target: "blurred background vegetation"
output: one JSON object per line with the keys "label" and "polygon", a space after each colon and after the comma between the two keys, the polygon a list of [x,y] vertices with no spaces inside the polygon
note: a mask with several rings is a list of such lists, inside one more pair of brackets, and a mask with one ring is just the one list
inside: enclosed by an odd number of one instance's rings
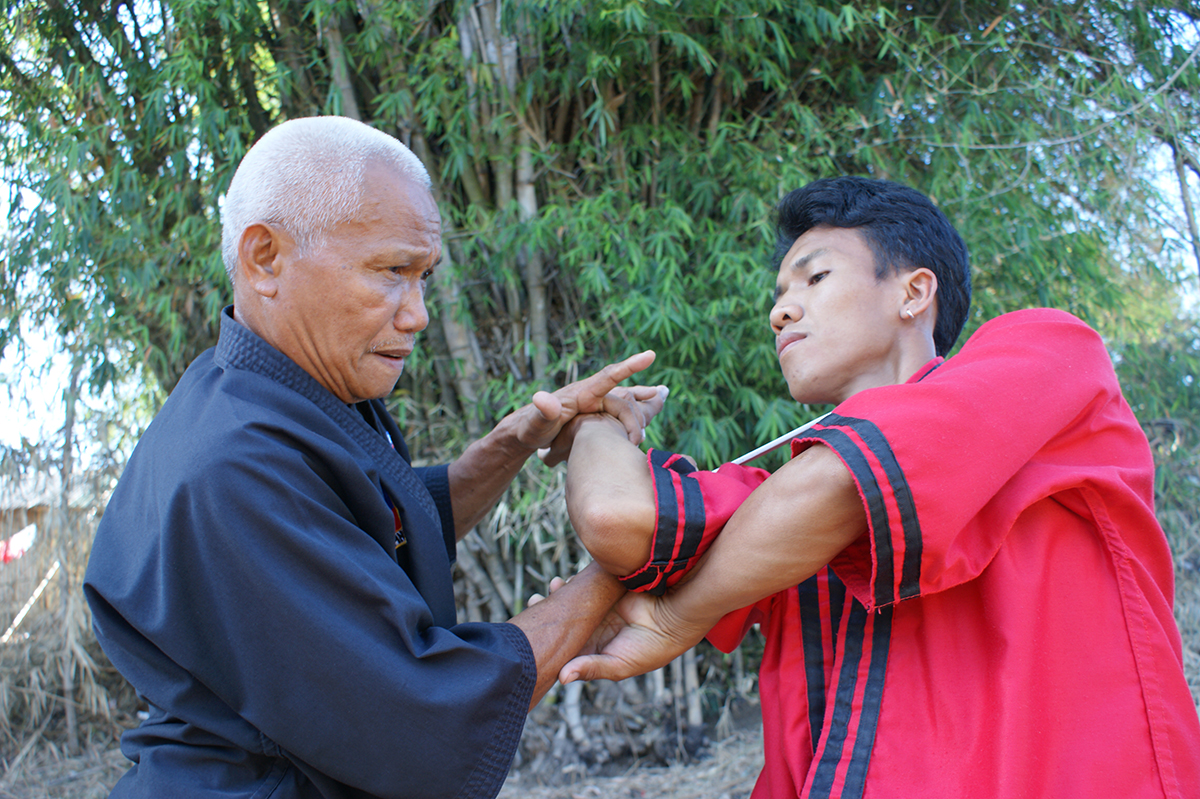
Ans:
{"label": "blurred background vegetation", "polygon": [[[106,747],[136,713],[136,699],[105,663],[77,595],[95,520],[131,446],[193,357],[215,342],[218,311],[231,300],[219,255],[221,197],[242,154],[264,131],[286,118],[327,113],[356,117],[408,143],[429,167],[444,220],[445,256],[431,291],[432,322],[391,400],[420,462],[444,460],[539,388],[560,385],[617,358],[651,347],[659,357],[646,381],[671,386],[669,407],[652,425],[650,441],[713,466],[817,414],[786,396],[768,332],[772,206],[784,193],[817,177],[857,173],[906,182],[932,196],[968,242],[975,271],[975,300],[967,331],[1001,312],[1042,304],[1069,310],[1101,330],[1158,461],[1158,509],[1177,556],[1179,615],[1192,684],[1200,685],[1200,416],[1197,287],[1200,247],[1193,197],[1200,178],[1200,7],[1192,2],[799,2],[780,0],[44,0],[7,3],[0,25],[0,169],[9,191],[0,276],[0,361],[21,372],[33,329],[48,329],[65,367],[62,429],[51,439],[24,439],[2,452],[5,536],[43,507],[37,543],[25,557],[0,567],[0,626],[13,619],[55,561],[61,564],[20,631],[0,651],[2,790],[32,753]],[[726,725],[737,697],[754,695],[753,650],[727,659],[702,648],[668,671],[606,697],[600,687],[557,697],[531,723],[523,758],[548,757],[556,729],[566,729],[574,749],[554,755],[590,765],[605,760],[605,735],[643,736],[629,751],[680,748],[684,730],[706,720]],[[493,515],[459,548],[463,617],[505,620],[554,574],[573,572],[582,556],[562,509],[562,472],[531,464]],[[670,746],[651,733],[664,727],[676,734]]]}

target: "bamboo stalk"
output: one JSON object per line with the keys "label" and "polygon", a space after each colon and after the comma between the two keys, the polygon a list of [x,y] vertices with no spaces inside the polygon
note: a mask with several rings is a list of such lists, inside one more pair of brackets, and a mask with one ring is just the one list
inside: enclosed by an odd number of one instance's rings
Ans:
{"label": "bamboo stalk", "polygon": [[331,13],[322,19],[320,30],[326,44],[326,50],[332,81],[332,89],[336,91],[340,101],[340,111],[342,115],[361,121],[362,119],[346,60],[345,50],[340,31],[340,22],[337,16]]}
{"label": "bamboo stalk", "polygon": [[83,360],[77,356],[71,370],[68,386],[65,395],[65,418],[63,432],[63,446],[60,472],[61,480],[59,548],[61,561],[68,565],[60,573],[63,608],[62,624],[64,645],[59,657],[59,665],[63,682],[62,699],[64,709],[68,751],[72,756],[79,753],[78,723],[75,702],[75,678],[76,666],[73,648],[74,636],[74,620],[70,611],[73,594],[70,564],[70,556],[73,550],[73,529],[70,507],[70,490],[73,476],[76,409]]}
{"label": "bamboo stalk", "polygon": [[686,706],[687,710],[687,721],[689,728],[698,728],[703,724],[702,705],[700,699],[697,659],[694,646],[683,653],[682,660],[682,665]]}
{"label": "bamboo stalk", "polygon": [[[539,385],[545,381],[549,357],[549,335],[548,314],[543,257],[540,251],[535,248],[525,248],[523,269],[529,305],[529,318],[531,330],[530,343],[534,379]],[[525,222],[535,219],[538,211],[531,150],[533,143],[527,131],[523,127],[518,133],[518,144],[516,178],[516,195],[520,217]]]}

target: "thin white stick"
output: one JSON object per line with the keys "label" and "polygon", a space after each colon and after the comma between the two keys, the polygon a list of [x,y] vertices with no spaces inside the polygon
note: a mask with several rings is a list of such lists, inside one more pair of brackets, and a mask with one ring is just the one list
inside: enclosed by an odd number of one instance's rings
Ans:
{"label": "thin white stick", "polygon": [[832,411],[818,417],[783,435],[737,458],[731,462],[740,465],[752,460],[785,444],[823,420],[832,413]]}
{"label": "thin white stick", "polygon": [[21,623],[26,615],[44,591],[60,567],[60,562],[56,560],[40,584],[13,621],[11,625],[0,639],[0,644],[4,644],[8,642],[13,634]]}

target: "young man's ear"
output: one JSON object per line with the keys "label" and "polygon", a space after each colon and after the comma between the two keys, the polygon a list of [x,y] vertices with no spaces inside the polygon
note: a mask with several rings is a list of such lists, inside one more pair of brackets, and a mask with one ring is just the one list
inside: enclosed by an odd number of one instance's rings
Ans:
{"label": "young man's ear", "polygon": [[930,269],[922,267],[915,269],[903,274],[903,285],[905,293],[904,305],[900,313],[906,317],[915,319],[924,314],[936,314],[936,293],[938,285],[936,276]]}
{"label": "young man's ear", "polygon": [[274,297],[278,291],[278,281],[284,265],[283,255],[294,244],[288,234],[280,228],[264,223],[257,223],[246,227],[239,241],[238,254],[238,279],[245,287],[264,297]]}

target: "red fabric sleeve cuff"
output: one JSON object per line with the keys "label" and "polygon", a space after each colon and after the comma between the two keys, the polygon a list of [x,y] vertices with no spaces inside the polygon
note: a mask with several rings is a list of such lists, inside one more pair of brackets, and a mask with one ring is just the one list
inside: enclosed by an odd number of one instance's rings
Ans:
{"label": "red fabric sleeve cuff", "polygon": [[628,590],[660,595],[692,569],[720,532],[734,511],[766,475],[725,475],[718,472],[699,471],[684,456],[651,448],[647,454],[655,494],[657,514],[650,559],[643,567],[619,580]]}

